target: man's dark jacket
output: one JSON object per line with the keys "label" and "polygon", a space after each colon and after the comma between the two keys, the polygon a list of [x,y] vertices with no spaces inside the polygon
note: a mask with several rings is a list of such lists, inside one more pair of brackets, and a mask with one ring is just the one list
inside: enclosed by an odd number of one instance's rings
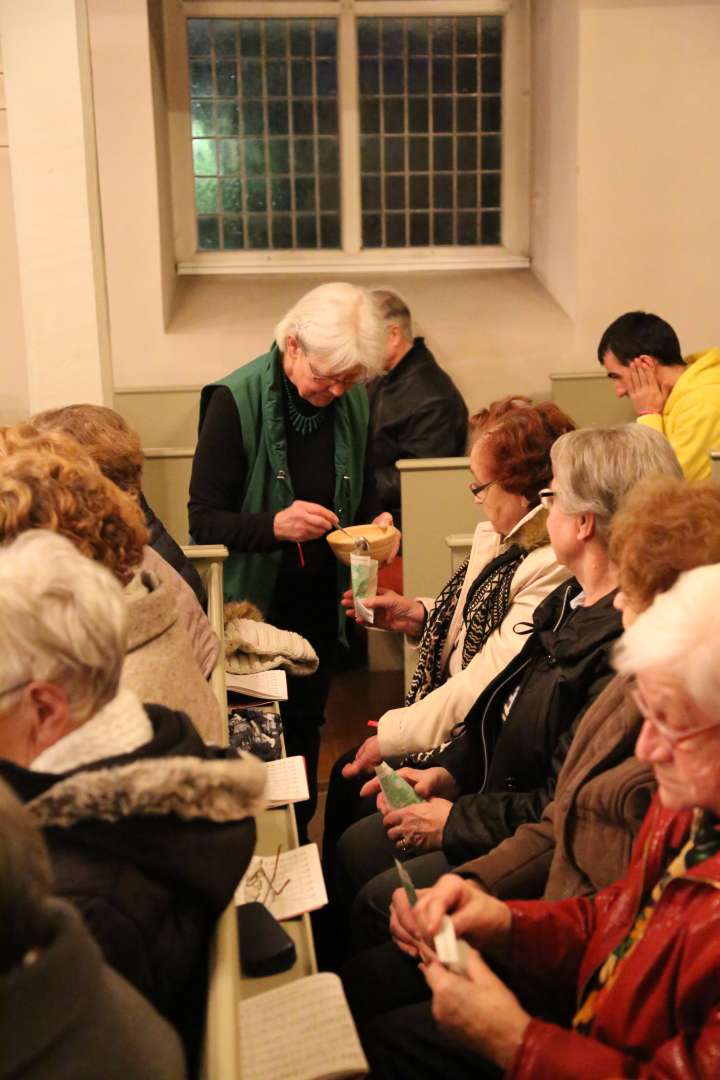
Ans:
{"label": "man's dark jacket", "polygon": [[[465,720],[463,732],[426,764],[446,766],[458,782],[463,793],[454,803],[443,834],[443,850],[452,866],[481,855],[514,833],[519,825],[538,820],[553,795],[555,782],[569,746],[572,726],[614,675],[610,658],[613,644],[622,631],[620,614],[613,606],[614,591],[592,605],[572,608],[569,601],[582,590],[573,578],[553,591],[536,609],[531,633],[519,654],[483,691]],[[504,723],[502,715],[508,696],[515,687],[519,687]]]}
{"label": "man's dark jacket", "polygon": [[131,753],[108,758],[60,774],[38,773],[0,759],[0,775],[28,807],[43,830],[52,861],[55,894],[77,906],[108,961],[177,1027],[193,1059],[203,1024],[209,941],[215,921],[229,902],[251,858],[255,842],[254,812],[259,806],[264,777],[261,764],[252,758],[230,760],[229,753],[205,745],[185,714],[150,704],[145,707],[154,727],[154,739]]}
{"label": "man's dark jacket", "polygon": [[392,513],[396,524],[400,523],[400,475],[394,463],[402,458],[428,458],[464,455],[467,436],[468,412],[462,397],[448,374],[440,367],[419,336],[409,351],[395,367],[370,387],[370,453],[375,472],[377,492],[383,509]]}

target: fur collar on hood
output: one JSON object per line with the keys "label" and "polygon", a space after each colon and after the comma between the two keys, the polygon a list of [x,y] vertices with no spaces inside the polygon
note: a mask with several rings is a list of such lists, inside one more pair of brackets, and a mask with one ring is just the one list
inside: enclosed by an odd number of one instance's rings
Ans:
{"label": "fur collar on hood", "polygon": [[126,765],[78,772],[60,780],[26,805],[39,825],[65,827],[90,819],[113,822],[132,816],[164,816],[172,814],[184,820],[200,818],[216,822],[237,821],[257,814],[263,809],[266,772],[264,764],[249,754],[236,759],[209,761],[193,757],[174,757],[138,760]]}

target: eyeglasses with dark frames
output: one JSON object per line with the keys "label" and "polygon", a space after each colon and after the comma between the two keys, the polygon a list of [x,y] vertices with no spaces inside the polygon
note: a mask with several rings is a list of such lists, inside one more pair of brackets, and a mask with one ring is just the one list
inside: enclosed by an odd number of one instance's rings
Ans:
{"label": "eyeglasses with dark frames", "polygon": [[559,494],[550,488],[546,488],[538,491],[538,497],[542,506],[548,510],[551,508],[553,499]]}
{"label": "eyeglasses with dark frames", "polygon": [[494,480],[482,484],[475,482],[468,483],[469,489],[474,498],[478,499],[484,496],[493,484],[498,482]]}

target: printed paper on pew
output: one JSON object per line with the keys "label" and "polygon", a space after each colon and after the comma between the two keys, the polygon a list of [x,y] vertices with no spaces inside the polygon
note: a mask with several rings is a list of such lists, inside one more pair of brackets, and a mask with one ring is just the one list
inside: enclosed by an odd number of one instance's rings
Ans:
{"label": "printed paper on pew", "polygon": [[240,1033],[241,1073],[244,1080],[345,1080],[366,1074],[369,1070],[339,978],[333,974],[325,972],[305,977],[244,1001],[240,1005]]}
{"label": "printed paper on pew", "polygon": [[309,844],[292,850],[275,855],[253,857],[243,878],[235,893],[236,904],[258,901],[264,904],[277,920],[281,921],[323,907],[328,901],[317,844]]}
{"label": "printed paper on pew", "polygon": [[309,793],[305,761],[301,755],[266,762],[267,780],[266,795],[269,807],[276,807],[303,801],[309,799]]}
{"label": "printed paper on pew", "polygon": [[286,672],[280,668],[249,674],[238,674],[226,671],[226,689],[248,696],[269,701],[285,701],[288,697]]}

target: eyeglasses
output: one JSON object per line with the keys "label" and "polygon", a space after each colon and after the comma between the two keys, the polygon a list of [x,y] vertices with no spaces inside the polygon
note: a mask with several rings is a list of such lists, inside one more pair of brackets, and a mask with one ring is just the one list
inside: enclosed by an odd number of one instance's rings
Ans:
{"label": "eyeglasses", "polygon": [[550,488],[539,490],[538,495],[541,504],[544,508],[549,510],[551,508],[553,499],[559,494]]}
{"label": "eyeglasses", "polygon": [[637,688],[632,690],[632,697],[645,722],[650,724],[653,728],[670,746],[674,748],[700,735],[715,729],[720,729],[720,722],[718,721],[683,730],[677,731],[656,718],[651,707],[640,690]]}
{"label": "eyeglasses", "polygon": [[290,883],[290,878],[286,879],[283,884],[277,887],[275,881],[277,874],[282,845],[278,845],[271,875],[266,872],[263,859],[261,857],[256,870],[245,879],[245,896],[246,902],[259,901],[269,908],[275,898],[279,896]]}
{"label": "eyeglasses", "polygon": [[324,375],[316,371],[310,361],[306,358],[308,368],[314,380],[326,386],[339,385],[349,388],[365,380],[358,376],[354,376],[350,378],[341,378],[334,375]]}
{"label": "eyeglasses", "polygon": [[0,690],[0,696],[6,695],[22,688],[28,685],[33,680],[25,680],[7,688]]}
{"label": "eyeglasses", "polygon": [[484,496],[491,486],[498,482],[494,480],[481,484],[472,481],[468,486],[471,493],[476,500]]}

